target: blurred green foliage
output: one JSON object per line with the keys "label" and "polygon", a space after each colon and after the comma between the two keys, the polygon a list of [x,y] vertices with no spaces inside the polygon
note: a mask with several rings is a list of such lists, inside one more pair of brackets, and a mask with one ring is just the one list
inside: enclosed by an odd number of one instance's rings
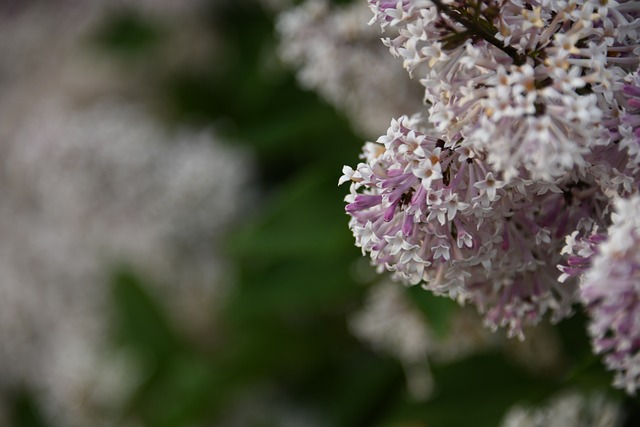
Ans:
{"label": "blurred green foliage", "polygon": [[31,393],[26,388],[21,390],[17,390],[11,398],[10,406],[11,408],[11,412],[8,417],[13,425],[21,427],[48,427],[47,423],[43,417],[37,403]]}
{"label": "blurred green foliage", "polygon": [[127,58],[135,58],[139,56],[143,56],[150,52],[162,42],[163,29],[159,27],[157,23],[151,22],[132,9],[119,8],[108,12],[102,24],[96,31],[93,42],[107,49],[113,54],[117,54]]}
{"label": "blurred green foliage", "polygon": [[[274,18],[254,3],[214,1],[206,17],[212,36],[224,38],[224,55],[213,55],[205,68],[179,69],[148,84],[172,122],[216,126],[230,142],[247,146],[256,156],[260,196],[245,222],[229,234],[228,249],[237,273],[232,292],[221,313],[211,321],[217,335],[209,346],[196,344],[172,324],[160,302],[146,290],[145,278],[135,273],[135,267],[116,270],[112,286],[114,346],[130,349],[146,371],[121,416],[151,427],[215,426],[234,400],[253,387],[266,383],[275,385],[288,398],[321,414],[330,426],[343,427],[376,426],[495,427],[511,404],[522,401],[538,403],[566,385],[589,389],[607,389],[611,379],[591,353],[584,332],[584,321],[579,315],[558,326],[571,373],[565,378],[538,377],[510,363],[500,352],[490,352],[450,364],[432,366],[436,385],[436,396],[425,404],[411,400],[406,391],[404,373],[398,362],[372,352],[349,333],[346,316],[361,305],[366,286],[354,278],[354,263],[362,255],[353,245],[342,201],[346,189],[336,187],[342,165],[355,163],[363,139],[352,132],[346,119],[311,93],[299,89],[292,74],[275,60]],[[168,29],[124,9],[108,18],[94,39],[105,55],[152,62],[147,53],[161,45]],[[446,335],[455,304],[415,288],[407,292],[440,337]],[[44,426],[32,396],[22,393],[16,396],[13,422],[16,427]],[[253,427],[276,425],[267,417]],[[628,405],[638,411],[637,402],[627,399]]]}

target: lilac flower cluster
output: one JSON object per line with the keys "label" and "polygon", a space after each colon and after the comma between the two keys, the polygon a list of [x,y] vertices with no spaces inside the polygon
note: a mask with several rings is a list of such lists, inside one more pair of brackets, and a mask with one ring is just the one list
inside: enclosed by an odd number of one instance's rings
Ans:
{"label": "lilac flower cluster", "polygon": [[638,249],[640,245],[640,196],[635,195],[628,199],[616,199],[615,204],[616,213],[612,215],[613,224],[608,229],[609,233],[605,241],[598,245],[598,253],[593,257],[592,266],[585,274],[581,289],[581,299],[591,314],[589,329],[596,353],[606,353],[605,364],[611,369],[616,371],[615,385],[632,393],[640,386],[640,253]]}
{"label": "lilac flower cluster", "polygon": [[609,136],[604,122],[627,71],[637,67],[636,43],[640,6],[635,2],[606,2],[606,7],[595,1],[496,1],[492,0],[464,1],[371,1],[370,5],[382,27],[399,27],[399,36],[383,40],[393,54],[402,58],[406,69],[413,74],[419,74],[425,89],[425,98],[429,105],[430,120],[438,130],[451,136],[461,132],[465,138],[463,145],[486,154],[489,163],[508,178],[526,173],[536,179],[552,180],[577,166],[586,166],[586,156],[593,147],[607,143]]}
{"label": "lilac flower cluster", "polygon": [[[617,238],[610,228],[613,199],[636,197],[640,182],[640,78],[638,71],[640,47],[640,3],[631,1],[491,0],[461,1],[422,0],[368,1],[374,16],[371,21],[394,34],[382,40],[394,56],[402,58],[404,68],[424,86],[425,111],[392,120],[386,135],[364,145],[361,161],[355,168],[345,166],[339,183],[351,182],[346,208],[356,243],[380,270],[391,270],[395,279],[477,306],[489,328],[506,327],[509,335],[524,339],[523,327],[538,323],[548,312],[554,322],[571,314],[573,304],[584,301],[592,317],[591,330],[597,352],[612,352],[606,363],[627,379],[616,382],[631,392],[640,386],[640,276],[632,267],[638,263],[631,245],[628,254],[604,268],[600,260],[616,256],[608,249]],[[613,342],[608,327],[613,314],[627,319]],[[640,204],[617,202],[631,217]],[[617,268],[616,283],[601,278],[612,268]],[[610,292],[615,303],[601,296]]]}

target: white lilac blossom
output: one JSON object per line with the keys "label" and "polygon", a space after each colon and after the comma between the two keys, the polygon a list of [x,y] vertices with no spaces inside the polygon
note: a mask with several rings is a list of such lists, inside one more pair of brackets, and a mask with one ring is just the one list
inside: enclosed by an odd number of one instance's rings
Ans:
{"label": "white lilac blossom", "polygon": [[5,162],[0,170],[3,180],[0,226],[3,237],[0,247],[0,360],[0,392],[24,383],[32,389],[47,418],[57,425],[107,425],[136,383],[136,360],[126,353],[115,353],[107,344],[107,333],[110,268],[121,261],[132,265],[154,284],[149,290],[161,300],[177,323],[192,333],[205,328],[210,335],[210,311],[225,295],[226,262],[217,243],[228,224],[239,212],[248,158],[221,144],[211,132],[185,131],[170,133],[141,110],[122,103],[105,103],[77,111],[61,103],[46,102],[15,125],[12,137],[4,139],[0,148]]}
{"label": "white lilac blossom", "polygon": [[390,117],[411,113],[421,107],[422,99],[418,83],[410,80],[398,62],[393,59],[379,40],[379,30],[367,24],[370,13],[365,2],[355,2],[351,5],[339,7],[330,5],[327,0],[310,0],[279,15],[276,27],[280,38],[279,53],[283,61],[297,68],[297,78],[303,87],[316,90],[330,103],[347,114],[357,130],[367,137],[372,138],[384,132]]}
{"label": "white lilac blossom", "polygon": [[628,199],[617,199],[615,203],[615,212],[605,240],[598,245],[597,252],[593,257],[591,267],[584,275],[580,288],[580,294],[590,319],[588,329],[595,353],[605,354],[604,361],[608,369],[616,371],[614,384],[632,394],[640,387],[640,253],[638,249],[640,245],[640,196],[636,195]]}
{"label": "white lilac blossom", "polygon": [[[0,123],[1,185],[0,233],[0,394],[3,398],[22,386],[30,390],[48,425],[81,426],[114,425],[137,425],[136,420],[120,419],[123,405],[146,370],[130,352],[112,347],[109,337],[109,280],[113,265],[125,261],[149,280],[149,289],[180,328],[191,337],[212,336],[211,321],[226,292],[227,263],[219,242],[233,220],[242,212],[251,168],[247,155],[224,144],[212,130],[170,130],[142,109],[123,101],[140,93],[140,73],[127,66],[124,70],[87,50],[86,40],[104,16],[105,9],[122,6],[136,9],[144,3],[144,10],[171,28],[164,40],[172,46],[157,58],[164,68],[173,61],[181,62],[175,51],[186,57],[204,47],[210,55],[210,39],[193,36],[201,27],[188,7],[202,1],[138,1],[133,2],[107,1],[3,2],[0,6],[0,57]],[[0,424],[8,425],[2,416],[9,399],[0,399]]]}
{"label": "white lilac blossom", "polygon": [[625,418],[620,404],[608,398],[602,394],[596,393],[585,395],[574,392],[565,392],[551,398],[544,406],[535,408],[517,405],[510,409],[501,422],[500,427],[614,427],[621,426]]}

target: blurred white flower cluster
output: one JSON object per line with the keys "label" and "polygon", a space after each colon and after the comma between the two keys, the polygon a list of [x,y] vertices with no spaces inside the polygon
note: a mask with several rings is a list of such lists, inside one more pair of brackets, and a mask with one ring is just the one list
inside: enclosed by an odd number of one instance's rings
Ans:
{"label": "blurred white flower cluster", "polygon": [[615,385],[621,388],[626,388],[629,393],[634,393],[640,381],[640,286],[640,196],[636,194],[628,199],[619,198],[615,200],[612,222],[605,240],[598,245],[590,267],[585,273],[581,287],[581,297],[591,316],[588,333],[592,336],[595,352],[606,354],[605,362],[608,367],[616,371]]}
{"label": "blurred white flower cluster", "polygon": [[[570,315],[574,304],[582,301],[588,309],[595,352],[607,353],[606,365],[617,372],[615,385],[633,393],[640,385],[640,283],[635,252],[621,250],[616,228],[633,229],[632,222],[622,219],[610,229],[613,200],[634,198],[640,182],[640,83],[638,79],[640,24],[640,4],[632,1],[514,0],[503,1],[369,0],[373,18],[387,36],[382,40],[393,56],[401,58],[405,69],[423,85],[426,107],[392,120],[385,135],[364,145],[361,161],[355,168],[345,166],[339,183],[351,182],[346,208],[356,243],[380,270],[391,270],[395,279],[477,306],[489,328],[505,327],[509,335],[524,339],[524,327],[539,323],[548,312],[554,322]],[[638,213],[636,202],[616,202],[619,218],[630,218]],[[386,91],[396,87],[393,80],[379,81],[369,87]],[[635,245],[633,232],[626,248]]]}
{"label": "blurred white flower cluster", "polygon": [[533,373],[545,375],[553,375],[560,370],[563,363],[559,341],[554,329],[545,324],[527,331],[527,339],[523,342],[516,340],[507,340],[504,334],[494,333],[482,327],[482,322],[477,313],[469,307],[455,307],[446,320],[445,331],[436,332],[432,324],[407,294],[407,289],[388,280],[382,280],[371,287],[365,299],[364,307],[350,316],[350,328],[355,336],[368,344],[377,352],[393,356],[401,362],[405,371],[408,389],[414,399],[423,400],[431,398],[437,387],[431,375],[429,363],[446,364],[458,361],[475,354],[499,350],[512,362]]}
{"label": "blurred white flower cluster", "polygon": [[347,114],[357,130],[367,137],[375,137],[385,130],[389,117],[410,113],[421,107],[422,101],[418,83],[410,80],[400,65],[390,56],[379,40],[379,30],[366,24],[370,13],[365,2],[357,2],[345,7],[332,6],[327,0],[310,0],[297,7],[287,10],[279,15],[276,28],[280,37],[280,55],[285,62],[299,69],[296,76],[303,87],[317,91],[330,103]]}
{"label": "blurred white flower cluster", "polygon": [[353,314],[350,319],[350,326],[355,335],[371,345],[374,350],[394,356],[402,363],[406,374],[408,388],[414,398],[425,399],[431,396],[434,386],[428,363],[430,359],[449,362],[461,359],[475,352],[482,351],[499,343],[497,335],[491,334],[478,323],[476,314],[467,310],[457,311],[451,320],[450,331],[445,337],[440,337],[435,333],[425,317],[414,305],[405,293],[405,289],[391,282],[383,281],[373,286],[368,293],[364,308]]}
{"label": "blurred white flower cluster", "polygon": [[329,425],[326,415],[321,413],[313,408],[299,402],[294,402],[276,387],[267,383],[252,387],[245,390],[237,397],[232,405],[225,409],[225,415],[218,420],[216,425],[227,427],[240,427],[266,425],[271,425],[281,427],[328,427]]}
{"label": "blurred white flower cluster", "polygon": [[[132,84],[127,75],[87,48],[87,39],[111,2],[17,2],[14,7],[0,6],[0,53],[3,59],[0,69],[0,151],[1,155],[0,250],[0,392],[4,397],[23,387],[31,391],[49,423],[68,426],[112,425],[121,405],[144,372],[129,353],[119,353],[108,343],[109,283],[115,266],[125,262],[155,285],[149,290],[165,304],[179,325],[194,335],[210,325],[212,308],[225,296],[228,268],[221,251],[221,238],[247,202],[251,165],[248,155],[222,142],[212,130],[170,129],[130,100]],[[147,11],[172,18],[190,2],[176,2],[168,9],[155,2],[145,2]],[[3,409],[0,404],[0,424],[8,425]]]}
{"label": "blurred white flower cluster", "polygon": [[67,110],[53,103],[32,115],[2,149],[5,160],[0,221],[3,238],[0,248],[0,298],[2,302],[0,313],[0,358],[2,362],[2,380],[15,383],[26,381],[55,415],[69,417],[64,424],[72,425],[82,419],[79,412],[104,403],[98,394],[105,386],[97,383],[101,370],[112,368],[112,361],[104,358],[111,269],[121,263],[131,265],[159,286],[151,290],[167,304],[179,324],[192,331],[205,326],[209,312],[225,293],[225,264],[218,245],[225,227],[239,212],[241,195],[248,176],[246,158],[219,143],[210,132],[179,132],[170,136],[145,113],[130,106],[115,103],[95,106],[84,111]]}
{"label": "blurred white flower cluster", "polygon": [[501,427],[614,427],[621,426],[624,420],[620,405],[600,394],[585,395],[574,392],[565,392],[552,397],[543,407],[533,408],[528,408],[518,405],[509,410],[501,423]]}

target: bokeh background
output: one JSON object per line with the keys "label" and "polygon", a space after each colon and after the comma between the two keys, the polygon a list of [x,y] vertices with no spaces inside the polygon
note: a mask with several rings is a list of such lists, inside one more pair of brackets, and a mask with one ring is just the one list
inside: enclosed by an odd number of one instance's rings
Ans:
{"label": "bokeh background", "polygon": [[590,350],[581,312],[558,325],[544,324],[529,332],[524,343],[484,329],[475,311],[415,288],[406,288],[375,272],[353,245],[342,200],[347,189],[336,185],[343,165],[357,163],[363,142],[382,134],[393,116],[418,110],[421,92],[381,44],[376,28],[369,27],[366,1],[192,0],[2,0],[0,8],[0,426],[299,427],[332,426],[460,427],[477,426],[640,426],[639,400],[610,388],[611,377]]}

